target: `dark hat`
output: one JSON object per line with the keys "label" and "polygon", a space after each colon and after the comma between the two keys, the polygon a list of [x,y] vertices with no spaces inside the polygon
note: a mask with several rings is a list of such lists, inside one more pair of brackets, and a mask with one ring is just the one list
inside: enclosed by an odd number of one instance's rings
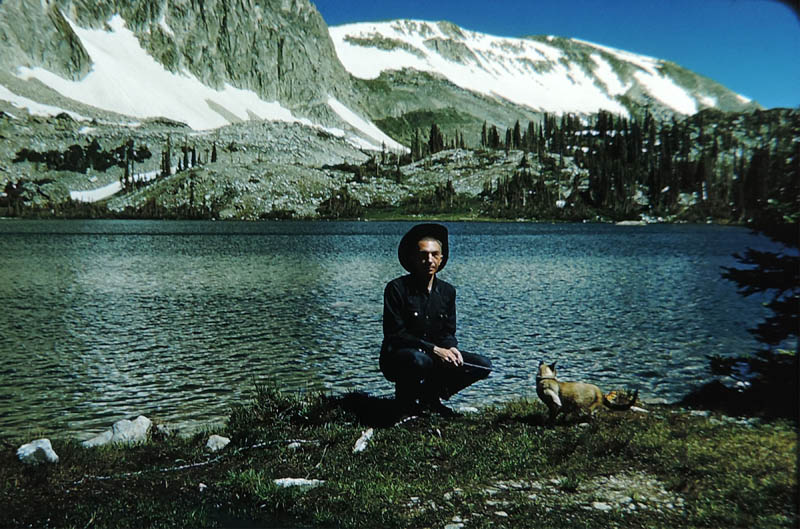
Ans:
{"label": "dark hat", "polygon": [[413,267],[410,261],[411,251],[416,252],[418,248],[417,245],[420,240],[427,237],[431,237],[441,242],[442,248],[442,260],[438,270],[441,271],[446,265],[449,255],[448,232],[447,228],[441,224],[427,223],[413,226],[402,238],[398,247],[398,257],[403,268],[410,272],[413,272]]}

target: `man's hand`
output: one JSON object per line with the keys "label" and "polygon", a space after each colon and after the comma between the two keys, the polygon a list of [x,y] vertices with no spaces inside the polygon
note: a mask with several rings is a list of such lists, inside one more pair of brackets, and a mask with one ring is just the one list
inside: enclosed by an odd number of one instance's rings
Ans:
{"label": "man's hand", "polygon": [[450,364],[454,366],[459,366],[463,365],[463,358],[460,352],[457,348],[453,347],[449,348],[445,348],[434,346],[433,350],[434,354],[447,364]]}

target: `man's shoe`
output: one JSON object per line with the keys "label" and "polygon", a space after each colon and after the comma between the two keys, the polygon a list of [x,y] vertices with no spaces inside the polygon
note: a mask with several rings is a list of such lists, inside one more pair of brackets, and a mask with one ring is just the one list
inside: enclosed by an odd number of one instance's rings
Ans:
{"label": "man's shoe", "polygon": [[411,398],[399,399],[395,398],[396,407],[396,411],[399,417],[406,417],[418,415],[422,412],[422,408],[420,404],[415,399]]}
{"label": "man's shoe", "polygon": [[432,413],[434,413],[446,418],[451,418],[458,417],[462,416],[462,414],[442,404],[440,400],[436,399],[437,400],[427,401],[422,404],[424,408]]}

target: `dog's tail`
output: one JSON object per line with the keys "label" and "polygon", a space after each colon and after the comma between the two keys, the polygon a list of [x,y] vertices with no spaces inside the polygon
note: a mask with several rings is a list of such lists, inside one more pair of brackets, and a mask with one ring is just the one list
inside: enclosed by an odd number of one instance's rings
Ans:
{"label": "dog's tail", "polygon": [[[627,403],[618,403],[610,401],[607,394],[603,396],[603,401],[604,405],[610,409],[618,411],[622,411],[630,409],[635,403],[638,397],[638,387],[634,392],[632,396]],[[609,394],[610,396],[613,392]]]}

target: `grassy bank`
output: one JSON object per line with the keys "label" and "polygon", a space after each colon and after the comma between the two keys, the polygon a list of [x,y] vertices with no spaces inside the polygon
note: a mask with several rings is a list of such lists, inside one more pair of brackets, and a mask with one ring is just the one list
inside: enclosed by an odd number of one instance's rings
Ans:
{"label": "grassy bank", "polygon": [[[258,387],[252,402],[233,409],[225,431],[199,433],[191,437],[159,436],[137,446],[84,449],[75,441],[53,441],[60,463],[32,468],[16,460],[15,450],[23,440],[4,440],[0,466],[0,502],[3,527],[284,527],[288,525],[332,527],[515,527],[797,527],[797,431],[795,422],[764,422],[693,413],[668,407],[649,407],[650,413],[602,412],[586,425],[570,417],[553,426],[545,426],[546,410],[539,402],[515,401],[450,420],[428,415],[399,421],[392,401],[356,394],[340,397],[286,395],[268,387]],[[219,433],[233,440],[224,450],[211,455],[203,449],[209,433]],[[316,487],[279,488],[273,480],[286,477],[322,480]],[[370,425],[375,431],[364,452],[353,453],[354,444]]]}

